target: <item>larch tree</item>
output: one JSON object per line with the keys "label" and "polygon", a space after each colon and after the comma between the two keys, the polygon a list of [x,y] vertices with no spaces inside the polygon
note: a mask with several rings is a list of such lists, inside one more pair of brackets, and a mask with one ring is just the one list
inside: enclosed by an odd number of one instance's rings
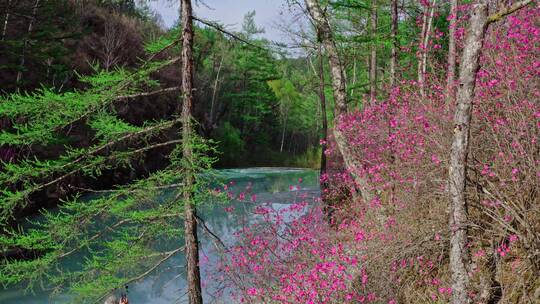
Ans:
{"label": "larch tree", "polygon": [[193,62],[193,46],[194,36],[191,0],[182,0],[181,5],[182,47],[181,56],[181,87],[183,95],[183,102],[177,109],[181,113],[182,131],[182,148],[184,160],[188,165],[182,193],[184,204],[184,216],[185,250],[187,266],[188,299],[190,304],[202,304],[202,299],[201,284],[199,264],[199,248],[197,232],[197,227],[196,208],[194,204],[192,189],[194,181],[194,172],[189,168],[190,164],[194,163],[192,147],[193,143],[192,138],[193,129],[192,122],[193,86],[194,69]]}

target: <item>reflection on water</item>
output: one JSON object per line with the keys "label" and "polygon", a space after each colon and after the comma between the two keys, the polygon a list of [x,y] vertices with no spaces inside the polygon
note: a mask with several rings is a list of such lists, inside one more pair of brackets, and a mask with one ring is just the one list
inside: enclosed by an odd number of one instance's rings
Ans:
{"label": "reflection on water", "polygon": [[[252,212],[254,207],[263,204],[270,203],[274,209],[280,210],[297,201],[302,197],[315,198],[319,195],[318,180],[318,172],[312,170],[288,168],[247,168],[243,169],[229,169],[219,170],[218,174],[227,184],[228,191],[237,194],[243,192],[247,193],[244,202],[235,201],[224,203],[203,205],[199,207],[199,216],[204,219],[208,227],[227,245],[231,245],[234,240],[233,234],[244,225],[255,222],[260,218]],[[186,303],[185,290],[184,255],[180,253],[170,259],[157,270],[142,280],[129,285],[129,298],[130,304],[157,304]],[[199,235],[201,246],[201,273],[202,277],[205,303],[230,303],[230,299],[218,298],[213,296],[220,287],[217,282],[209,280],[207,274],[212,272],[205,266],[214,265],[218,258],[215,252],[211,237],[206,231],[199,229]],[[65,303],[69,301],[68,296],[62,295],[51,297],[49,292],[37,292],[33,294],[25,295],[21,290],[21,288],[0,291],[0,303],[7,304],[28,304]],[[77,263],[80,261],[69,261],[69,263]],[[183,243],[182,239],[177,240]]]}

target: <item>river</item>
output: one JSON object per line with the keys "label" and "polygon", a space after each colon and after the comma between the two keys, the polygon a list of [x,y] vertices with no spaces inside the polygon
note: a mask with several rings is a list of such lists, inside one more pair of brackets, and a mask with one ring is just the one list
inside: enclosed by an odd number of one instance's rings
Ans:
{"label": "river", "polygon": [[[200,206],[199,215],[206,223],[209,229],[215,234],[228,246],[234,243],[234,233],[247,223],[252,223],[261,219],[252,211],[256,206],[268,203],[275,209],[285,208],[298,200],[300,196],[308,198],[308,202],[315,204],[315,198],[319,196],[318,172],[314,170],[289,168],[247,168],[243,169],[224,169],[218,171],[221,180],[227,183],[231,192],[238,193],[242,191],[247,187],[251,188],[250,196],[255,195],[255,203],[248,199],[243,202],[232,201],[222,204]],[[182,252],[174,256],[145,278],[130,285],[128,294],[129,304],[159,304],[186,303],[185,291],[186,287],[184,268],[185,260]],[[201,271],[205,303],[230,303],[231,300],[223,296],[215,297],[215,292],[220,289],[219,282],[209,279],[212,272],[212,266],[219,258],[214,249],[213,239],[208,232],[199,227],[199,237],[201,244]],[[0,291],[0,304],[26,304],[69,303],[70,295],[62,294],[52,297],[48,291],[37,291],[33,294],[25,294],[23,285],[6,290]],[[79,261],[70,261],[71,264]]]}

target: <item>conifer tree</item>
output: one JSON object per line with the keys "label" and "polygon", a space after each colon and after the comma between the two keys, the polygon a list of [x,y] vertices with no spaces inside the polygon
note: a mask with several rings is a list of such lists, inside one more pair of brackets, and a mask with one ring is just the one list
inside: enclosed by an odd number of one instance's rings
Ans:
{"label": "conifer tree", "polygon": [[[192,131],[189,108],[166,119],[158,121],[147,121],[139,125],[128,123],[116,109],[115,104],[120,100],[124,103],[136,102],[137,97],[176,91],[177,87],[164,88],[151,76],[165,67],[181,62],[181,57],[167,58],[168,51],[178,45],[178,31],[174,31],[145,46],[149,56],[138,68],[131,70],[119,68],[108,71],[95,67],[96,74],[80,77],[85,89],[59,93],[53,88],[44,88],[32,93],[16,93],[1,98],[0,105],[0,117],[10,117],[10,127],[0,132],[0,145],[14,147],[27,153],[14,161],[1,164],[0,183],[2,187],[0,197],[0,252],[5,257],[0,263],[0,283],[5,286],[26,283],[29,290],[43,287],[52,289],[54,293],[69,293],[74,303],[101,301],[112,291],[143,278],[154,271],[169,259],[185,249],[178,245],[185,231],[191,233],[195,218],[194,209],[195,203],[207,200],[207,182],[211,177],[210,168],[215,159],[205,155],[212,150],[210,146]],[[136,161],[152,150],[165,148],[169,153],[167,166],[163,169],[129,183],[81,200],[84,191],[68,183],[73,176],[85,176],[98,179],[107,171],[119,168],[131,168]],[[49,188],[62,186],[74,195],[67,196],[59,203],[57,211],[41,210],[42,217],[33,221],[19,213],[34,202],[33,198]],[[32,147],[46,146],[53,143],[64,145],[64,152],[56,158],[48,159],[32,156]],[[91,129],[90,145],[83,147],[73,146],[70,130],[76,125]],[[85,257],[82,263],[73,266],[63,263],[75,257]],[[191,80],[186,78],[181,95],[185,97]],[[181,128],[182,138],[166,135]],[[183,217],[191,220],[184,231]],[[20,259],[22,255],[31,259]]]}

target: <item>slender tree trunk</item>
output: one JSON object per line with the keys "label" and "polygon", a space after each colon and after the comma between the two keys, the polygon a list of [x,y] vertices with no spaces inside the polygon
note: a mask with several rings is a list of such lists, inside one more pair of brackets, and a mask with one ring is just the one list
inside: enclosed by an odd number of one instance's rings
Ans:
{"label": "slender tree trunk", "polygon": [[448,66],[446,87],[447,107],[455,100],[455,95],[454,84],[455,80],[456,60],[456,56],[455,29],[457,22],[457,12],[458,0],[451,0],[451,5],[450,14],[452,17],[450,21],[449,28],[448,61]]}
{"label": "slender tree trunk", "polygon": [[[424,13],[424,22],[422,30],[421,45],[420,57],[418,64],[418,81],[420,88],[421,95],[425,97],[425,78],[427,66],[428,50],[429,40],[435,11],[436,1],[437,0],[433,0],[429,7],[427,7]],[[427,15],[429,11],[429,16]]]}
{"label": "slender tree trunk", "polygon": [[[181,0],[182,43],[182,51],[181,55],[182,61],[182,73],[181,80],[182,92],[184,96],[181,108],[182,132],[182,140],[183,156],[188,164],[193,164],[192,137],[193,128],[192,123],[193,83],[194,72],[193,61],[193,44],[194,36],[192,20],[192,9],[191,0]],[[196,210],[193,199],[192,186],[194,182],[194,178],[193,171],[188,167],[183,192],[184,207],[185,245],[187,268],[188,300],[190,304],[202,304],[202,296],[200,280],[199,259],[196,214]]]}
{"label": "slender tree trunk", "polygon": [[11,4],[11,0],[8,0],[6,8],[6,10],[3,27],[2,30],[2,35],[0,40],[4,41],[7,32],[7,28],[10,15]]}
{"label": "slender tree trunk", "polygon": [[26,52],[27,50],[29,37],[32,33],[34,23],[37,15],[37,11],[39,4],[39,0],[36,0],[34,7],[33,7],[31,19],[30,19],[27,31],[27,36],[29,36],[24,39],[23,50],[22,48],[21,59],[19,65],[19,69],[17,73],[16,79],[16,83],[20,83],[22,79],[24,66],[25,64]]}
{"label": "slender tree trunk", "polygon": [[368,186],[367,181],[355,173],[357,167],[362,165],[355,159],[346,140],[345,136],[338,127],[340,116],[347,114],[347,99],[343,69],[328,20],[324,14],[317,0],[305,0],[306,6],[311,17],[315,24],[319,38],[327,53],[329,62],[334,99],[335,109],[333,134],[335,138],[338,149],[343,157],[346,168],[351,173],[352,177],[359,189],[362,199],[366,201],[371,201],[374,197]]}
{"label": "slender tree trunk", "polygon": [[354,49],[353,52],[353,60],[352,83],[351,96],[354,100],[354,93],[357,80],[357,66],[356,53],[356,49]]}
{"label": "slender tree trunk", "polygon": [[425,52],[424,47],[424,42],[426,33],[428,13],[429,7],[424,7],[422,14],[423,14],[422,19],[422,26],[420,40],[420,47],[418,56],[417,69],[417,80],[420,87],[421,93],[423,97],[423,77],[422,73],[423,53]]}
{"label": "slender tree trunk", "polygon": [[469,280],[467,268],[469,257],[467,246],[467,235],[468,215],[466,195],[466,172],[472,110],[472,104],[475,92],[475,85],[476,75],[479,68],[479,60],[487,26],[487,5],[482,1],[476,4],[472,14],[461,60],[459,75],[459,88],[457,94],[457,106],[454,118],[453,140],[450,154],[449,183],[450,202],[451,208],[449,224],[451,233],[450,240],[450,267],[452,275],[452,304],[463,304],[472,302],[468,294]]}
{"label": "slender tree trunk", "polygon": [[436,5],[437,0],[433,0],[427,25],[425,38],[423,43],[424,45],[424,49],[422,67],[422,74],[425,82],[425,78],[427,67],[427,60],[429,52],[428,53],[429,42],[431,35],[434,16]]}
{"label": "slender tree trunk", "polygon": [[[321,152],[320,173],[321,177],[327,173],[327,159],[326,155],[328,136],[328,123],[326,109],[326,99],[324,90],[325,88],[324,67],[322,51],[319,45],[318,55],[319,59],[319,96],[321,108],[322,128],[322,139]],[[323,193],[326,188],[327,190],[327,182],[321,182],[321,190]]]}
{"label": "slender tree trunk", "polygon": [[396,80],[397,56],[398,58],[397,51],[399,47],[399,43],[397,35],[398,35],[398,9],[397,0],[392,0],[391,5],[391,14],[392,18],[391,33],[392,45],[391,52],[390,73],[391,83],[391,87],[395,86]]}
{"label": "slender tree trunk", "polygon": [[469,254],[467,247],[467,236],[468,215],[466,195],[466,178],[467,158],[469,147],[470,128],[472,113],[472,103],[475,93],[475,87],[476,75],[480,67],[480,56],[486,31],[489,24],[500,20],[504,17],[530,4],[533,0],[525,0],[519,1],[495,14],[488,17],[487,0],[480,0],[474,7],[470,21],[459,69],[459,87],[457,92],[456,107],[454,118],[453,140],[450,155],[449,180],[449,188],[451,209],[449,222],[451,234],[450,239],[450,267],[452,278],[452,304],[462,304],[471,302],[468,292],[469,281],[467,269]]}
{"label": "slender tree trunk", "polygon": [[376,98],[377,92],[377,45],[376,41],[377,31],[377,0],[372,0],[370,21],[371,39],[370,69],[369,77],[370,83],[370,102],[374,102]]}
{"label": "slender tree trunk", "polygon": [[288,109],[285,113],[283,121],[282,135],[281,140],[280,153],[283,152],[284,143],[285,137],[286,128],[288,119]]}
{"label": "slender tree trunk", "polygon": [[223,64],[224,56],[222,56],[218,67],[216,78],[214,83],[212,96],[211,103],[210,116],[210,120],[211,128],[214,124],[215,110],[215,102],[218,89],[220,74]]}

